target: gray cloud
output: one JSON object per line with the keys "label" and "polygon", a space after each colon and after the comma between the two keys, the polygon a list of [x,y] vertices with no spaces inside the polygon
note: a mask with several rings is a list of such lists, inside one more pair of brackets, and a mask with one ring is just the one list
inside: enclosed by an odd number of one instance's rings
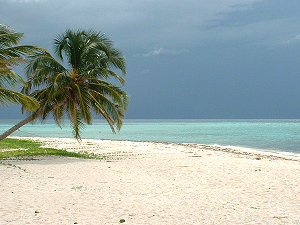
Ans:
{"label": "gray cloud", "polygon": [[[183,3],[169,0],[163,1],[158,0],[148,1],[132,0],[100,1],[92,0],[86,1],[76,0],[72,1],[64,0],[54,0],[50,1],[40,0],[19,0],[13,1],[7,0],[4,8],[9,8],[12,13],[8,13],[2,14],[6,21],[14,21],[14,24],[8,24],[12,26],[16,24],[24,30],[28,33],[35,33],[39,30],[46,34],[53,34],[49,38],[67,28],[80,28],[78,27],[92,28],[105,31],[123,45],[138,46],[153,45],[159,43],[172,49],[174,45],[180,44],[189,45],[190,42],[202,42],[206,34],[205,29],[219,26],[221,21],[225,19],[227,14],[238,11],[251,10],[253,5],[261,1],[258,0],[229,0],[225,1],[213,0],[188,0]],[[41,37],[35,37],[40,43]],[[30,3],[28,6],[19,3]]]}
{"label": "gray cloud", "polygon": [[283,39],[282,44],[295,44],[300,43],[300,33],[286,40],[284,40]]}
{"label": "gray cloud", "polygon": [[186,49],[177,50],[173,49],[165,49],[162,47],[158,47],[157,45],[153,48],[155,49],[150,51],[150,52],[143,54],[144,57],[147,57],[159,55],[179,55],[185,53],[190,53],[190,51]]}

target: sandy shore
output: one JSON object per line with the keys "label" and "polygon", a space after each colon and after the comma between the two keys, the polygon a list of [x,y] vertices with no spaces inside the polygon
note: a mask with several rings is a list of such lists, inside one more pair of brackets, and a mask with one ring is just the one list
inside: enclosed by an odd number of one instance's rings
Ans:
{"label": "sandy shore", "polygon": [[300,163],[299,158],[280,156],[274,154],[245,151],[201,145],[161,143],[99,140],[83,140],[81,144],[72,139],[35,138],[41,141],[47,146],[74,151],[87,151],[111,156],[106,160],[91,160],[57,157],[43,157],[33,160],[3,161],[0,165],[0,224],[93,224],[120,224],[121,219],[125,220],[124,224],[176,224],[180,225],[185,224],[300,224]]}

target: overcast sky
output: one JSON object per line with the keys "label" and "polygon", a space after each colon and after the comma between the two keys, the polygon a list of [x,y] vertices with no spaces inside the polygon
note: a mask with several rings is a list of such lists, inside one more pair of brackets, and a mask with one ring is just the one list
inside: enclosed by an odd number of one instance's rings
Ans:
{"label": "overcast sky", "polygon": [[[21,44],[31,44],[46,48],[52,53],[54,37],[69,28],[75,29],[82,28],[105,32],[123,52],[127,60],[126,90],[130,93],[131,99],[126,118],[162,119],[166,118],[183,119],[237,119],[280,118],[285,119],[300,118],[300,1],[288,0],[189,0],[182,1],[166,0],[113,0],[109,1],[97,0],[0,0],[0,23],[8,25],[14,30],[26,34]],[[11,107],[0,110],[0,119],[20,117],[20,107]]]}

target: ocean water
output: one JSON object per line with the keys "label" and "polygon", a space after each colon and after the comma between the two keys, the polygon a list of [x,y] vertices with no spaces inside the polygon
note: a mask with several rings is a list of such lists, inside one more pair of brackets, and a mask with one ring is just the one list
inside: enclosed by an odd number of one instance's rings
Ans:
{"label": "ocean water", "polygon": [[[112,133],[108,124],[101,120],[94,120],[94,125],[86,126],[82,134],[82,138],[121,140],[148,141],[183,143],[191,143],[226,146],[231,146],[269,151],[286,152],[300,154],[300,120],[125,120],[122,128],[120,132],[116,134]],[[37,122],[33,124],[27,124],[11,135],[12,136],[35,137],[72,137],[72,130],[67,122],[61,130],[53,121],[49,120],[44,123]],[[0,132],[2,133],[17,123],[19,120],[0,120]]]}

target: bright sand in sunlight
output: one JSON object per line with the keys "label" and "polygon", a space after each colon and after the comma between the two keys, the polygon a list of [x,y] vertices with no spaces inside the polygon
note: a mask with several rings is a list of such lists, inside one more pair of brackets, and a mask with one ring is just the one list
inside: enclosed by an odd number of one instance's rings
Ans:
{"label": "bright sand in sunlight", "polygon": [[300,224],[300,160],[265,153],[249,152],[202,145],[124,141],[92,140],[84,139],[81,144],[72,139],[34,138],[45,142],[46,146],[75,151],[87,151],[97,153],[104,153],[111,156],[108,160],[97,160],[57,157],[42,157],[28,160],[10,161],[3,161],[0,165],[0,224],[106,224],[158,224],[275,224]]}

